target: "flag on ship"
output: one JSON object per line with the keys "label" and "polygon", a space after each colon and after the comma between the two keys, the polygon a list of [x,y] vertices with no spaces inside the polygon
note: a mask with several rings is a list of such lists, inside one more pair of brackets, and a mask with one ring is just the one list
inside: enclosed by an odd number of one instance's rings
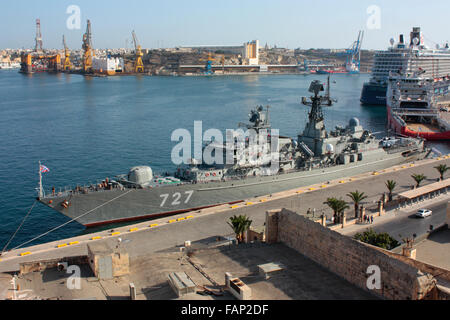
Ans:
{"label": "flag on ship", "polygon": [[40,173],[43,173],[51,171],[46,167],[47,166],[42,165],[40,165]]}

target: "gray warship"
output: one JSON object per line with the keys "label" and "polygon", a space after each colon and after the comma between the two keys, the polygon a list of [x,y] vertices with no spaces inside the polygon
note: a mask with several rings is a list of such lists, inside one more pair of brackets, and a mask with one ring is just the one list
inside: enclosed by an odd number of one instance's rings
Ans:
{"label": "gray warship", "polygon": [[147,219],[159,216],[187,212],[224,204],[234,204],[253,197],[269,195],[273,193],[367,172],[381,170],[388,167],[424,158],[431,152],[425,148],[423,139],[403,137],[388,137],[379,139],[363,128],[357,118],[352,118],[346,127],[339,126],[328,132],[325,128],[323,107],[332,106],[334,101],[329,95],[329,87],[325,90],[323,84],[316,80],[311,83],[308,91],[313,94],[308,98],[302,97],[302,104],[311,108],[306,126],[296,139],[272,134],[269,118],[269,108],[260,106],[250,112],[249,124],[243,125],[254,133],[252,141],[256,141],[257,149],[250,142],[251,138],[239,139],[233,135],[231,141],[240,143],[223,143],[212,141],[203,146],[203,151],[207,148],[223,151],[222,155],[231,157],[221,163],[208,164],[197,159],[178,166],[174,174],[155,175],[149,166],[138,166],[131,168],[127,174],[119,175],[111,179],[106,178],[98,185],[80,186],[60,192],[53,190],[45,192],[42,186],[42,176],[38,190],[38,200],[42,203],[87,227]]}

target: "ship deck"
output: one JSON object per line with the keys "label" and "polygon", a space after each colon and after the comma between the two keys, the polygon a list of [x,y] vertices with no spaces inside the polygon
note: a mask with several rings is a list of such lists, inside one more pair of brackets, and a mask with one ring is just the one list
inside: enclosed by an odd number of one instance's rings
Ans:
{"label": "ship deck", "polygon": [[407,126],[408,129],[415,132],[436,132],[436,133],[440,132],[440,131],[438,127],[430,124],[416,123],[408,123]]}
{"label": "ship deck", "polygon": [[439,112],[439,114],[440,118],[447,122],[448,123],[450,123],[450,112],[448,112],[442,111],[444,112]]}

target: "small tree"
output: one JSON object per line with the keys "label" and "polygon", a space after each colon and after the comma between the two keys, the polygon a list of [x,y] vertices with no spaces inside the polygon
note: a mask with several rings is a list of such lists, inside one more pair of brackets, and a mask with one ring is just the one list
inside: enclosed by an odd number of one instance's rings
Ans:
{"label": "small tree", "polygon": [[388,234],[386,233],[377,233],[370,228],[366,231],[362,233],[359,233],[355,234],[354,239],[376,246],[383,248],[387,250],[391,250],[401,244],[395,239]]}
{"label": "small tree", "polygon": [[335,223],[340,223],[343,216],[344,211],[349,207],[345,201],[341,199],[339,199],[332,197],[333,198],[328,198],[326,199],[328,200],[323,203],[326,204],[333,210],[334,214],[333,213]]}
{"label": "small tree", "polygon": [[445,164],[441,164],[435,167],[434,168],[438,171],[440,175],[440,179],[441,181],[444,180],[444,175],[449,168],[450,170],[449,166],[448,168]]}
{"label": "small tree", "polygon": [[227,222],[228,224],[233,230],[236,236],[238,243],[241,243],[243,240],[244,233],[248,230],[252,222],[247,216],[243,215],[238,216],[234,215],[235,216],[230,217],[230,222]]}
{"label": "small tree", "polygon": [[426,179],[426,176],[422,174],[414,174],[410,176],[415,180],[416,184],[416,188],[418,188],[419,187],[421,182]]}
{"label": "small tree", "polygon": [[355,191],[347,194],[348,197],[350,197],[354,204],[355,214],[355,218],[358,218],[359,206],[362,201],[368,197],[364,194],[364,192]]}
{"label": "small tree", "polygon": [[387,180],[386,183],[385,183],[388,190],[389,191],[388,198],[389,201],[392,201],[393,197],[393,190],[394,190],[396,186],[396,182],[393,180]]}

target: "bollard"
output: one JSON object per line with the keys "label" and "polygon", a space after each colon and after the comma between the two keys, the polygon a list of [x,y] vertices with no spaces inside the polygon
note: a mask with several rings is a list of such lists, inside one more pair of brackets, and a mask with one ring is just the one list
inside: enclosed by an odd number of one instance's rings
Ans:
{"label": "bollard", "polygon": [[226,288],[229,288],[230,282],[230,281],[232,277],[231,273],[227,272],[225,272],[225,284]]}
{"label": "bollard", "polygon": [[132,300],[136,300],[136,289],[134,283],[130,283],[129,285],[130,291],[130,299]]}

